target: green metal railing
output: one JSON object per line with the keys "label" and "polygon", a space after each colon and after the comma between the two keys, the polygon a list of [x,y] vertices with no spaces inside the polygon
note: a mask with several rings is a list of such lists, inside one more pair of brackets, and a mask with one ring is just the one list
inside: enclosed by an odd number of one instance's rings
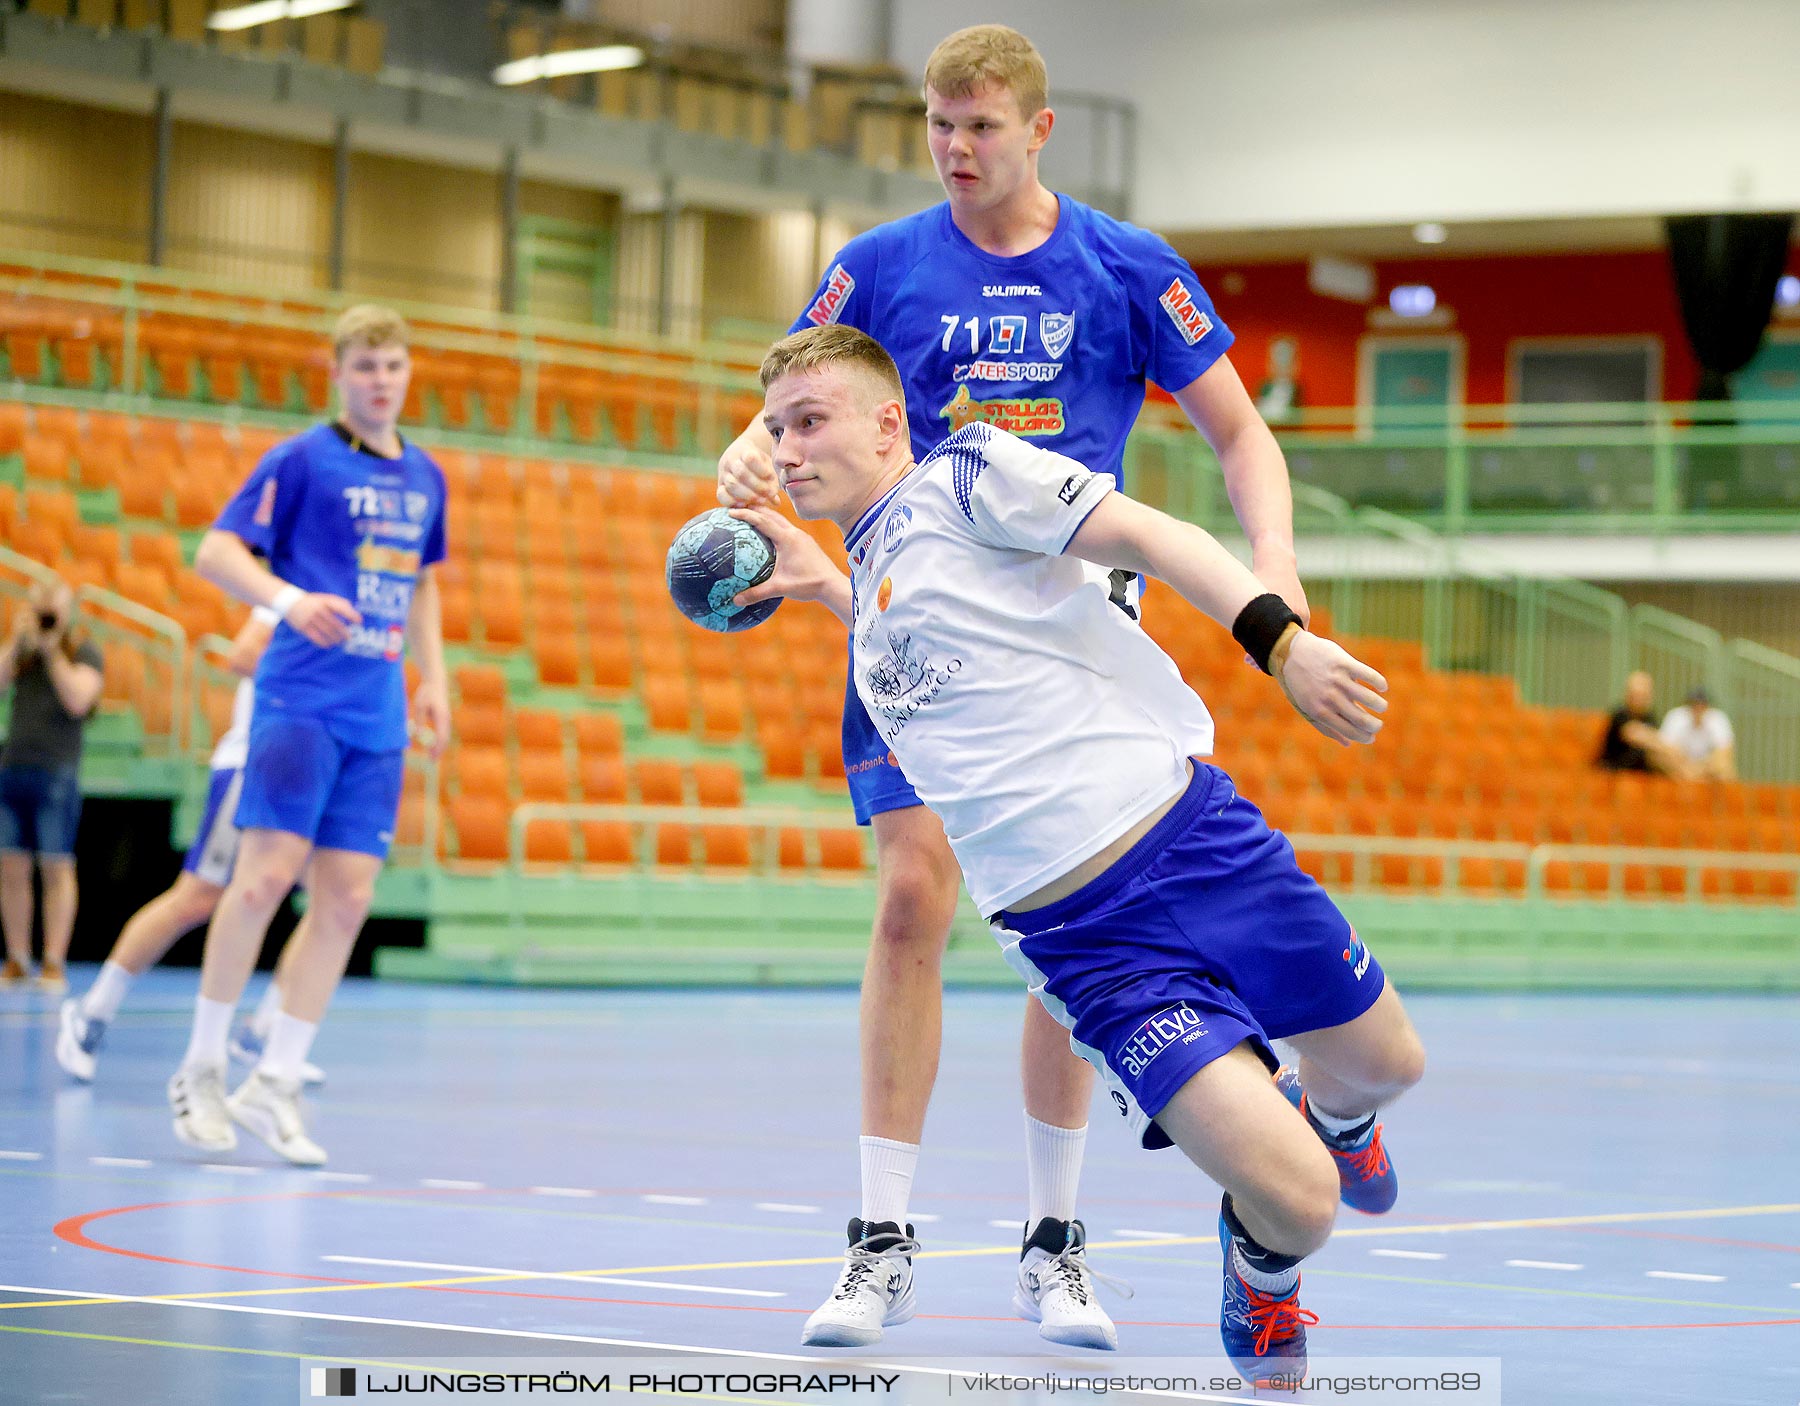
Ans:
{"label": "green metal railing", "polygon": [[[1800,527],[1800,402],[1757,401],[1724,404],[1661,402],[1578,405],[1497,405],[1380,410],[1378,423],[1369,407],[1312,409],[1275,428],[1294,478],[1334,493],[1355,507],[1383,507],[1453,535],[1472,530],[1666,534],[1693,531],[1785,530]],[[1176,408],[1156,403],[1146,418],[1161,428],[1185,425]]]}
{"label": "green metal railing", "polygon": [[[1338,633],[1419,641],[1430,667],[1512,676],[1526,704],[1595,710],[1615,707],[1630,669],[1649,669],[1664,699],[1681,698],[1694,687],[1705,687],[1738,728],[1740,773],[1749,780],[1800,781],[1800,660],[1746,640],[1727,641],[1709,627],[1647,605],[1631,606],[1615,593],[1572,579],[1524,575],[1476,546],[1380,508],[1357,508],[1314,484],[1294,483],[1295,533],[1304,545],[1303,569],[1311,604],[1328,609]],[[1230,539],[1238,531],[1217,461],[1197,433],[1141,425],[1128,447],[1127,473],[1134,495]]]}

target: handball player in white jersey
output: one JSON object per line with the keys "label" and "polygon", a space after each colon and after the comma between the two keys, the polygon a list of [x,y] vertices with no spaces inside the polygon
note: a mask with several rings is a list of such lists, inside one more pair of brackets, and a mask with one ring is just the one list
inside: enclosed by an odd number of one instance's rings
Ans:
{"label": "handball player in white jersey", "polygon": [[[1108,597],[1111,570],[1158,578],[1226,627],[1314,727],[1344,744],[1372,742],[1386,706],[1381,675],[1318,635],[1208,534],[1116,493],[1112,477],[983,423],[964,426],[915,466],[898,372],[878,343],[857,329],[826,325],[777,342],[761,368],[776,469],[799,517],[831,520],[845,533],[848,581],[805,535],[765,508],[736,510],[771,536],[779,553],[776,575],[738,601],[777,595],[825,603],[850,627],[856,691],[920,797],[940,818],[970,891],[1014,967],[1100,1074],[1118,1110],[1145,1147],[1176,1146],[1223,1188],[1221,1339],[1251,1380],[1284,1380],[1304,1372],[1308,1315],[1299,1304],[1299,1262],[1327,1241],[1341,1194],[1391,1204],[1392,1176],[1373,1131],[1376,1110],[1422,1077],[1423,1049],[1383,971],[1335,906],[1224,772],[1199,760],[1212,751],[1213,721],[1171,661]],[[871,1292],[892,1323],[910,1314],[913,1242],[906,1236],[870,1255]],[[1300,1051],[1299,1079],[1330,1115],[1275,1082],[1274,1039]],[[1352,1169],[1336,1143],[1375,1150]]]}

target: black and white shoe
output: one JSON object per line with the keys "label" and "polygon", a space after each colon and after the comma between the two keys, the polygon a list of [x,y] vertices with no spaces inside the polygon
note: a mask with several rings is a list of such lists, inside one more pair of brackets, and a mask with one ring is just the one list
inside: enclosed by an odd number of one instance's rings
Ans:
{"label": "black and white shoe", "polygon": [[1023,1318],[1039,1323],[1040,1336],[1058,1344],[1116,1351],[1118,1344],[1116,1327],[1095,1296],[1096,1279],[1130,1298],[1133,1290],[1121,1280],[1099,1274],[1087,1264],[1085,1228],[1081,1220],[1063,1221],[1045,1217],[1024,1243],[1013,1298],[1014,1306]]}
{"label": "black and white shoe", "polygon": [[912,1224],[903,1229],[895,1222],[873,1223],[852,1217],[847,1228],[849,1243],[844,1265],[830,1298],[807,1319],[801,1343],[811,1346],[865,1346],[881,1341],[885,1327],[910,1321],[915,1311],[912,1256],[919,1248]]}

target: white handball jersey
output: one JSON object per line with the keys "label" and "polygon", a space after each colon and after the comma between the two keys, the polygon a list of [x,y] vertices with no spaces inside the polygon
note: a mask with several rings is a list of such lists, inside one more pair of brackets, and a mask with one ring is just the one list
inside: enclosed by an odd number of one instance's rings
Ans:
{"label": "white handball jersey", "polygon": [[1186,785],[1186,758],[1211,752],[1214,728],[1207,710],[1160,648],[1110,598],[1109,572],[1062,552],[1086,517],[1114,486],[1114,479],[979,421],[955,432],[864,515],[846,539],[854,589],[853,672],[859,696],[919,797],[941,818],[977,907],[988,916],[1066,873],[1117,838]]}
{"label": "white handball jersey", "polygon": [[230,725],[216,745],[210,760],[210,768],[215,771],[240,769],[245,765],[254,700],[254,682],[250,679],[242,679],[237,686]]}
{"label": "white handball jersey", "polygon": [[[237,770],[245,766],[254,702],[254,687],[252,679],[242,679],[236,689],[232,716],[228,729],[217,742],[209,764],[212,770]],[[280,622],[281,617],[268,607],[258,606],[252,609],[252,616],[262,623],[272,627]]]}

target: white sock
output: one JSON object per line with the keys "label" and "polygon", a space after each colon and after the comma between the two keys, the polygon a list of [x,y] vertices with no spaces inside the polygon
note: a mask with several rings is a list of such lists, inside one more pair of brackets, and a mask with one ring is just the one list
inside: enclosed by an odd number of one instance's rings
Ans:
{"label": "white sock", "polygon": [[184,1067],[198,1065],[224,1066],[227,1059],[227,1042],[231,1020],[235,1012],[235,1004],[210,1000],[202,995],[197,997],[194,1021],[189,1045],[183,1061]]}
{"label": "white sock", "polygon": [[1043,1123],[1027,1113],[1025,1117],[1028,1182],[1028,1213],[1026,1235],[1030,1235],[1044,1218],[1066,1221],[1073,1219],[1087,1136],[1087,1125],[1071,1129]]}
{"label": "white sock", "polygon": [[257,1034],[266,1039],[275,1017],[282,1007],[282,995],[280,986],[272,979],[266,987],[257,1008],[250,1021],[251,1028]]}
{"label": "white sock", "polygon": [[1313,1121],[1324,1131],[1337,1137],[1362,1129],[1376,1116],[1373,1111],[1347,1117],[1342,1117],[1328,1113],[1319,1107],[1309,1098],[1306,1103],[1307,1111]]}
{"label": "white sock", "polygon": [[1300,1270],[1298,1262],[1284,1270],[1269,1272],[1252,1265],[1239,1246],[1233,1242],[1231,1249],[1234,1267],[1241,1278],[1253,1288],[1267,1294],[1284,1296],[1293,1291],[1299,1282]]}
{"label": "white sock", "polygon": [[909,1198],[919,1153],[919,1145],[863,1135],[859,1138],[862,1194],[861,1214],[863,1219],[874,1223],[892,1222],[905,1227]]}
{"label": "white sock", "polygon": [[81,1013],[86,1019],[108,1021],[114,1018],[134,978],[134,974],[116,962],[107,959],[103,964],[93,984],[81,1000]]}
{"label": "white sock", "polygon": [[263,1055],[257,1071],[286,1082],[297,1082],[319,1026],[277,1010],[271,1023]]}

